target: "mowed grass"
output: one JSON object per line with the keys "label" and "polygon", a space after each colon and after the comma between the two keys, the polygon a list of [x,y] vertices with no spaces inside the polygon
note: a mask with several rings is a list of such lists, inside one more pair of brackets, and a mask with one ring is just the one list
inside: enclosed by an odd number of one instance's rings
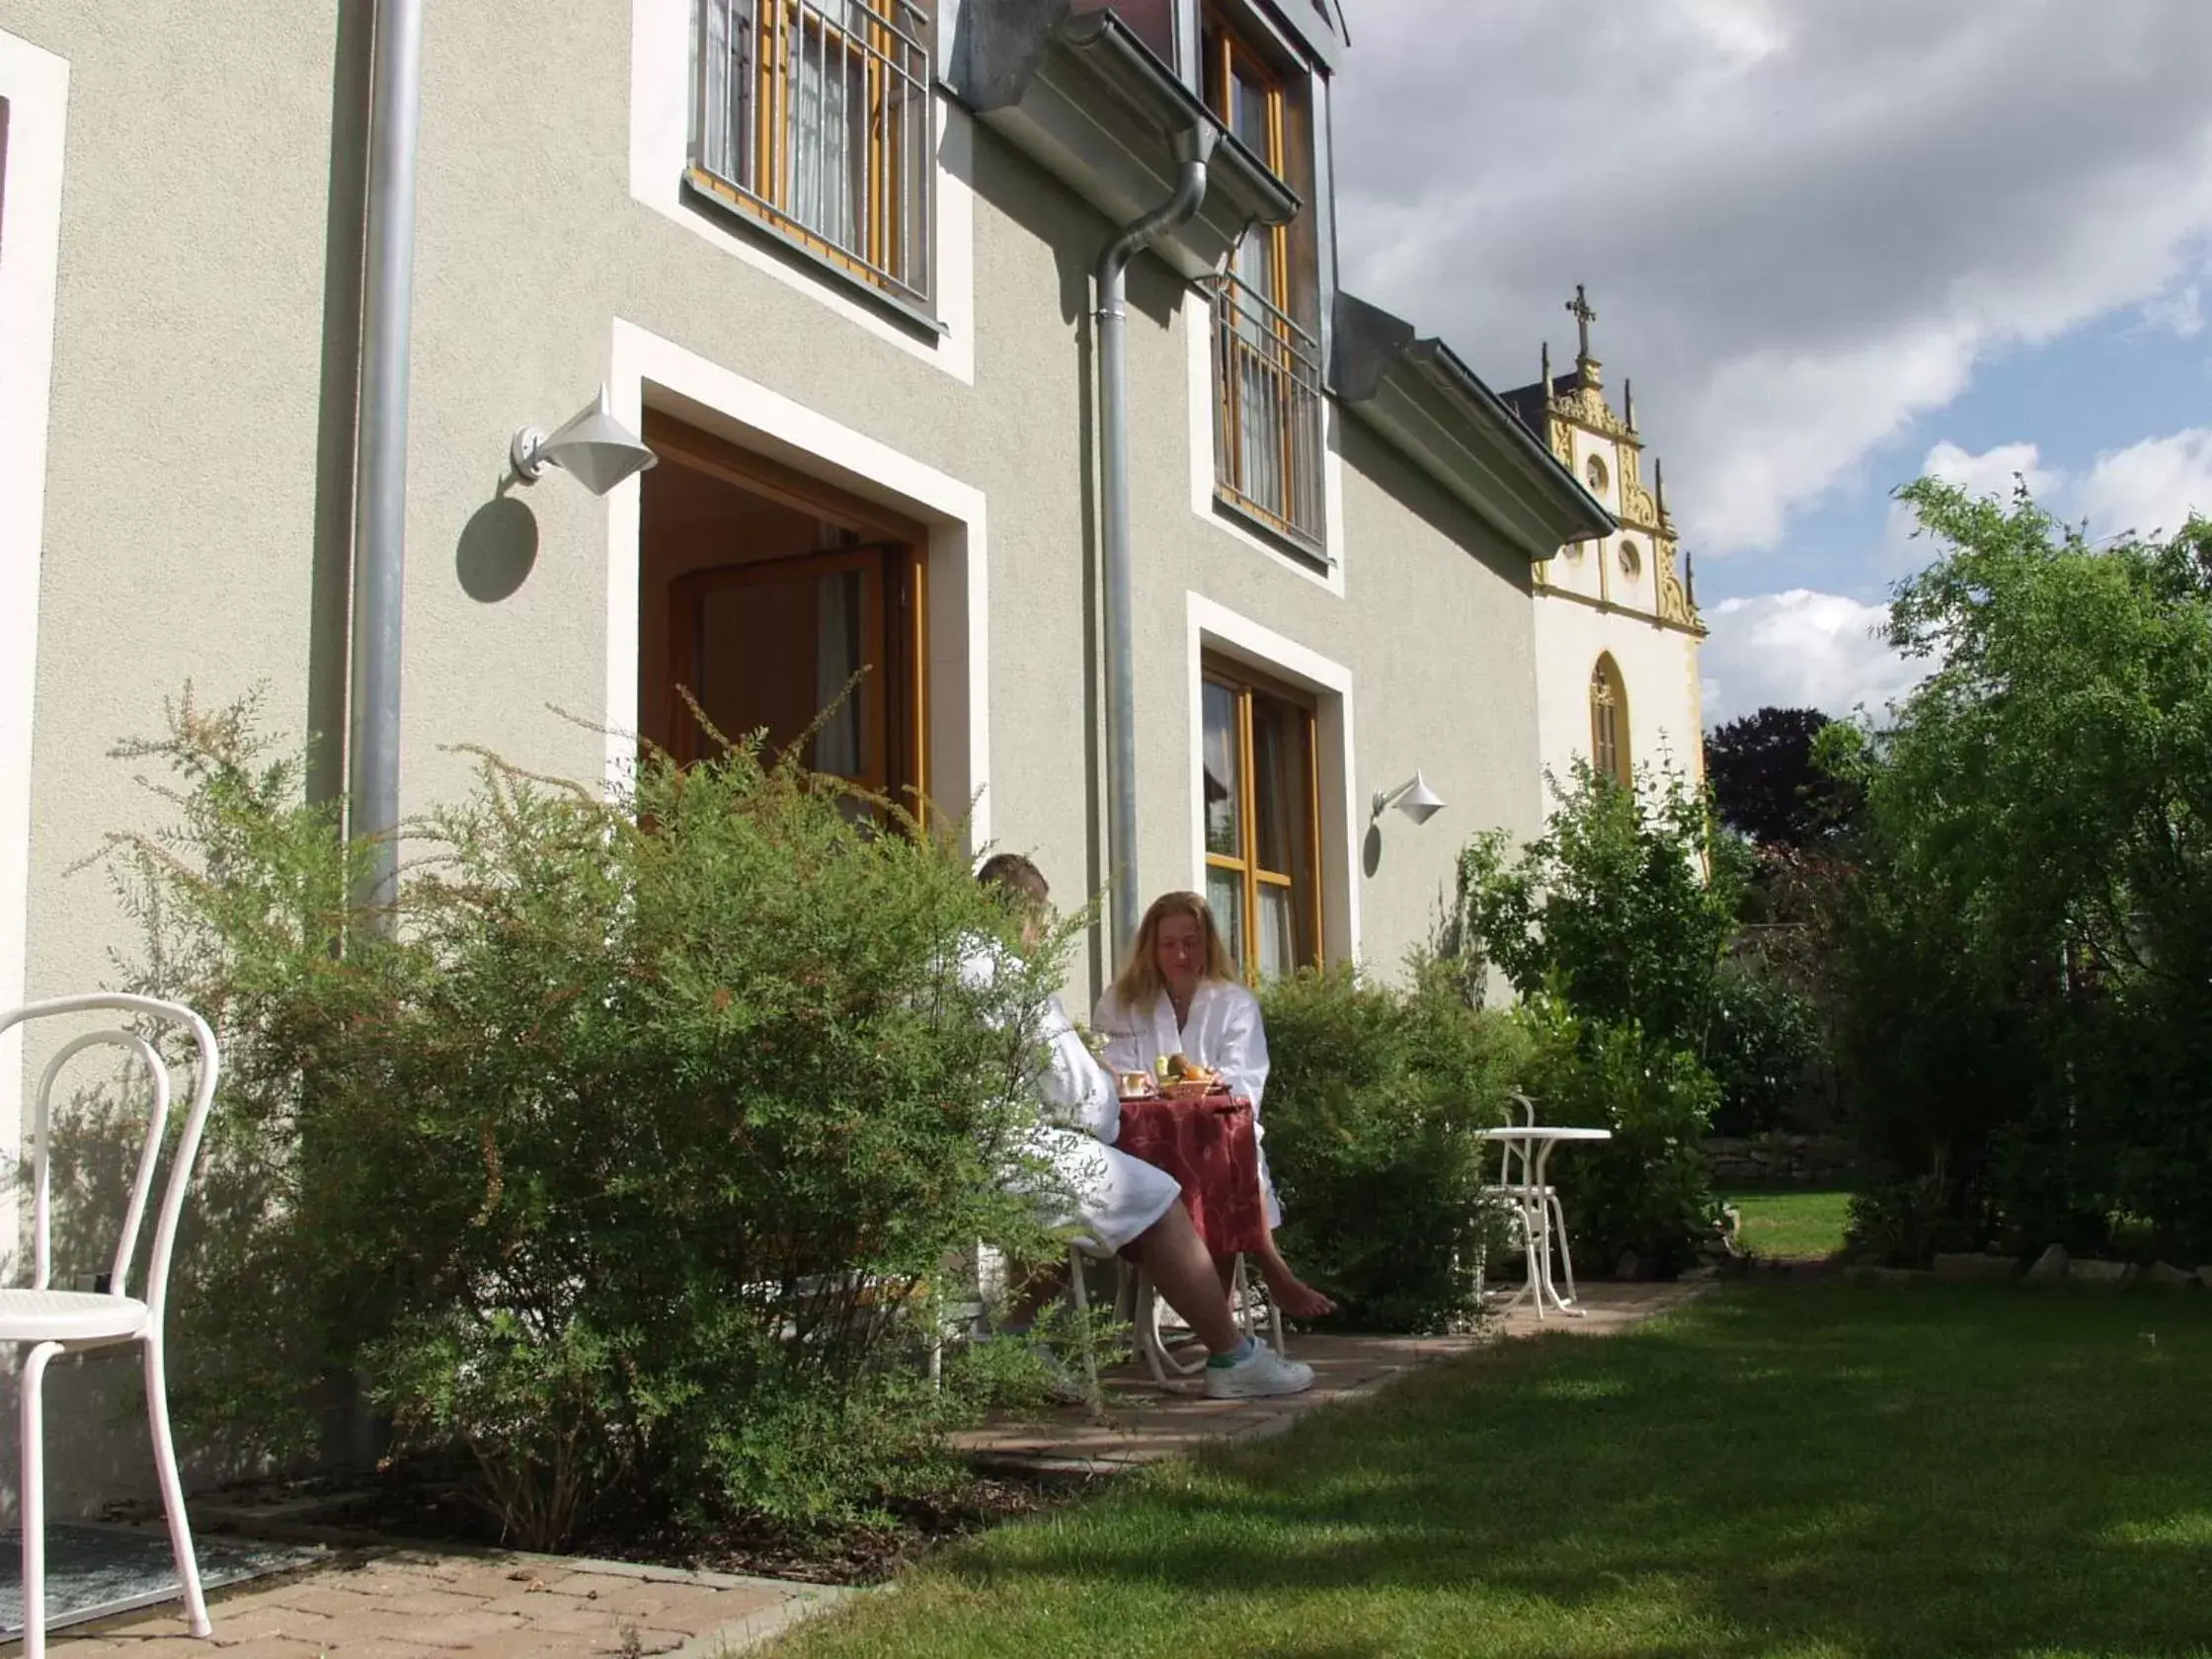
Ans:
{"label": "mowed grass", "polygon": [[1737,1206],[1740,1214],[1739,1242],[1761,1256],[1778,1260],[1818,1259],[1842,1251],[1851,1195],[1848,1191],[1810,1191],[1792,1188],[1744,1188],[1728,1194],[1724,1200]]}
{"label": "mowed grass", "polygon": [[1735,1286],[1669,1318],[1614,1338],[1543,1335],[1427,1371],[1376,1401],[1316,1413],[1284,1439],[1159,1468],[1091,1503],[988,1535],[774,1650],[788,1659],[951,1655],[1358,1658],[1386,1655],[1790,1656],[2128,1656],[2212,1654],[2212,1296],[1952,1286],[1863,1288],[1836,1283]]}

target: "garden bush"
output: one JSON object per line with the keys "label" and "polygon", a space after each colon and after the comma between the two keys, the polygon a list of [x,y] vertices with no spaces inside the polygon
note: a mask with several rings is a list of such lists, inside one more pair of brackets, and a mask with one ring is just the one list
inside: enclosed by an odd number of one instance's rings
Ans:
{"label": "garden bush", "polygon": [[1809,1091],[1823,1046],[1817,1012],[1809,999],[1761,964],[1737,958],[1722,962],[1715,980],[1712,1011],[1702,1056],[1716,1085],[1717,1101],[1712,1118],[1712,1132],[1723,1136],[1748,1137],[1783,1128]]}
{"label": "garden bush", "polygon": [[1610,1142],[1564,1148],[1553,1173],[1568,1199],[1564,1207],[1572,1244],[1590,1271],[1610,1271],[1623,1253],[1632,1252],[1655,1273],[1672,1274],[1691,1264],[1698,1241],[1712,1234],[1716,1214],[1704,1145],[1719,1091],[1694,1054],[1651,1039],[1640,1026],[1580,1019],[1556,993],[1542,992],[1525,1002],[1517,1014],[1533,1044],[1525,1081],[1543,1121],[1611,1130]]}
{"label": "garden bush", "polygon": [[2194,517],[2172,536],[2090,538],[2036,505],[2023,486],[2007,502],[1928,479],[1900,491],[1937,554],[1894,592],[1887,642],[1929,672],[1883,720],[1833,725],[1818,736],[1815,757],[1863,803],[1839,846],[1849,863],[1834,926],[1844,1008],[1839,1032],[1877,1187],[1868,1192],[1856,1230],[1865,1246],[1908,1261],[1958,1241],[2027,1254],[2047,1245],[2193,1262],[2212,1254],[2212,880],[2201,830],[2212,810],[2212,523]]}
{"label": "garden bush", "polygon": [[882,1497],[943,1475],[939,1434],[971,1403],[955,1370],[945,1390],[925,1386],[920,1352],[947,1261],[982,1238],[1033,1259],[1050,1247],[996,1180],[1032,1122],[1024,1080],[1037,1059],[1019,1036],[1057,974],[1051,960],[1012,965],[986,987],[964,986],[950,968],[963,941],[1005,925],[959,851],[745,742],[688,770],[649,757],[620,791],[529,779],[486,755],[473,793],[411,828],[406,874],[386,915],[351,907],[363,850],[341,840],[331,811],[301,804],[298,767],[260,739],[246,707],[203,713],[186,699],[166,738],[130,751],[175,768],[179,824],[165,840],[121,843],[121,866],[154,944],[142,985],[201,1006],[221,1030],[228,1060],[179,1310],[178,1346],[198,1364],[186,1408],[283,1453],[305,1443],[307,1389],[320,1374],[358,1371],[407,1449],[466,1449],[481,1498],[519,1544],[555,1546],[608,1514],[638,1512],[705,1527],[760,1516],[797,1528],[864,1519]]}
{"label": "garden bush", "polygon": [[[1578,763],[1541,835],[1514,853],[1502,830],[1482,834],[1462,852],[1455,901],[1440,941],[1470,990],[1479,991],[1494,967],[1522,999],[1518,1017],[1533,1047],[1523,1082],[1544,1123],[1610,1128],[1615,1140],[1601,1146],[1575,1148],[1570,1229],[1587,1262],[1608,1269],[1627,1250],[1662,1273],[1687,1265],[1710,1229],[1713,1208],[1703,1145],[1720,1095],[1702,1058],[1726,1018],[1732,983],[1724,963],[1749,863],[1743,848],[1716,833],[1708,804],[1677,775],[1643,772],[1632,789]],[[1777,1057],[1746,1047],[1743,1069],[1753,1077]]]}
{"label": "garden bush", "polygon": [[1350,967],[1306,973],[1269,985],[1261,991],[1272,1065],[1264,1106],[1269,1161],[1286,1210],[1281,1245],[1301,1271],[1340,1300],[1348,1327],[1432,1332],[1463,1324],[1473,1313],[1471,1266],[1480,1212],[1479,1190],[1497,1155],[1473,1135],[1504,1120],[1505,1097],[1519,1070],[1523,1045],[1510,1018],[1468,1006],[1453,974],[1438,963],[1415,963],[1404,990],[1362,980]]}

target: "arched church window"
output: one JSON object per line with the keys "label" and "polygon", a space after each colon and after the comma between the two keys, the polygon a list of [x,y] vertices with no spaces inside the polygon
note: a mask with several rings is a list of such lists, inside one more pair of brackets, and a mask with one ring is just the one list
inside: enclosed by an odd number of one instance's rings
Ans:
{"label": "arched church window", "polygon": [[1627,786],[1631,781],[1627,703],[1624,685],[1616,662],[1609,653],[1601,655],[1593,669],[1589,689],[1593,770]]}

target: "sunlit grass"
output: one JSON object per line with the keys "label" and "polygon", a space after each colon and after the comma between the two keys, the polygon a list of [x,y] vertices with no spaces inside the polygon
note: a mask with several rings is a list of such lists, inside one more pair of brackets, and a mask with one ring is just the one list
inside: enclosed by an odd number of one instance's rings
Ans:
{"label": "sunlit grass", "polygon": [[903,1655],[1279,1655],[1322,1659],[1390,1655],[1786,1656],[1790,1658],[2212,1655],[2212,1433],[2200,1401],[2212,1364],[2212,1301],[2039,1294],[2026,1287],[1815,1285],[1735,1287],[1671,1318],[1616,1338],[1546,1335],[1430,1370],[1371,1404],[1317,1413],[1282,1440],[1157,1469],[1085,1506],[995,1532],[778,1651],[811,1659]]}
{"label": "sunlit grass", "polygon": [[1798,1189],[1739,1189],[1724,1200],[1737,1206],[1740,1215],[1739,1241],[1758,1255],[1775,1260],[1816,1259],[1833,1255],[1842,1250],[1851,1194],[1841,1191],[1809,1191]]}

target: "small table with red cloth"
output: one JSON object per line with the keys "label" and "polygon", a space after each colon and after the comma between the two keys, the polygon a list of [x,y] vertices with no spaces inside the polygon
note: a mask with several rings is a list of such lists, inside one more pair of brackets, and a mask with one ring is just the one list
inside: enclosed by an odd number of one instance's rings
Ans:
{"label": "small table with red cloth", "polygon": [[1118,1149],[1165,1171],[1179,1182],[1194,1225],[1212,1252],[1222,1258],[1259,1250],[1266,1240],[1266,1217],[1259,1176],[1257,1138],[1251,1101],[1223,1092],[1187,1100],[1147,1097],[1122,1100]]}

